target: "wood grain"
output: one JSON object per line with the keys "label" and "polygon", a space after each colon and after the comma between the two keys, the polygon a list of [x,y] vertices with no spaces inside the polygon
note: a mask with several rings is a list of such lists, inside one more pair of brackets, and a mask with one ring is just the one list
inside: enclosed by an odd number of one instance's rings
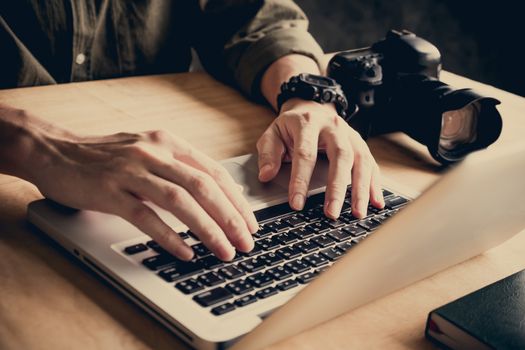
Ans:
{"label": "wood grain", "polygon": [[[0,349],[106,349],[186,349],[184,345],[159,324],[93,274],[69,257],[66,252],[25,221],[25,212],[28,202],[41,197],[37,189],[29,183],[0,174]],[[185,139],[217,160],[255,151],[255,142],[275,116],[270,109],[250,102],[233,89],[217,82],[204,73],[138,77],[0,91],[0,102],[25,109],[43,118],[86,134],[104,134],[126,131],[165,129]],[[272,347],[272,349],[308,349],[387,348],[392,349],[433,348],[423,337],[424,322],[429,310],[484,285],[525,267],[525,233],[484,254]],[[403,184],[421,191],[444,172],[429,156],[425,148],[400,133],[369,140],[369,144],[384,174]],[[525,122],[521,114],[525,109],[525,99],[449,73],[444,73],[443,80],[460,87],[474,87],[501,100],[500,110],[504,118],[503,134],[493,148],[520,142],[525,134]]]}

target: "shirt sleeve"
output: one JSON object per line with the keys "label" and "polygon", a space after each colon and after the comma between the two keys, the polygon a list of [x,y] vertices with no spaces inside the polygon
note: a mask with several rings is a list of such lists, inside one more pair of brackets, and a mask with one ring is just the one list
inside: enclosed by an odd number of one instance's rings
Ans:
{"label": "shirt sleeve", "polygon": [[319,66],[323,52],[321,48],[308,31],[308,20],[302,10],[292,0],[240,1],[229,1],[209,0],[200,2],[199,29],[196,33],[194,46],[205,69],[218,78],[224,81],[237,84],[247,95],[256,98],[260,97],[260,80],[266,68],[279,58],[289,54],[301,54],[314,59]]}

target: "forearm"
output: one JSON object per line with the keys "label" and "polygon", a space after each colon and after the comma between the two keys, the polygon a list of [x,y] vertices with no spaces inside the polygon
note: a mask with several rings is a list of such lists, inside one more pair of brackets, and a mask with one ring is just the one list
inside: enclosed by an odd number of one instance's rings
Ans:
{"label": "forearm", "polygon": [[272,63],[266,70],[261,80],[261,93],[272,106],[277,111],[277,97],[280,92],[280,88],[281,84],[288,81],[293,76],[302,73],[320,74],[319,66],[317,65],[316,61],[304,55],[294,54],[284,56]]}
{"label": "forearm", "polygon": [[46,152],[51,150],[46,141],[49,137],[64,138],[71,136],[70,133],[30,114],[23,110],[17,109],[6,105],[0,104],[0,173],[16,176],[32,182],[34,170],[43,164],[38,160],[38,154],[43,155],[51,152]]}

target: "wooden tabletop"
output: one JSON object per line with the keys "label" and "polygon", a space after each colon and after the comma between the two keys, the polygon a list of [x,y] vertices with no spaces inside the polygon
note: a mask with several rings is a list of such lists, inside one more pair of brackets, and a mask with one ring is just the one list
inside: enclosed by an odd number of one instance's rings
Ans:
{"label": "wooden tabletop", "polygon": [[[42,196],[32,184],[0,174],[0,349],[187,349],[182,343],[158,323],[71,257],[61,248],[25,221],[26,205]],[[0,102],[28,110],[41,117],[83,133],[92,134],[165,129],[185,139],[214,158],[221,159],[255,151],[255,142],[274,116],[268,108],[251,103],[234,90],[215,81],[204,73],[139,77],[31,88],[0,90]],[[509,241],[477,257],[276,345],[271,349],[346,349],[350,348],[429,349],[434,347],[423,338],[426,315],[432,309],[525,267],[525,231]],[[421,191],[444,172],[429,156],[425,148],[400,133],[368,140],[384,175]],[[442,80],[458,87],[473,87],[502,101],[499,109],[504,119],[503,133],[493,147],[520,142],[525,134],[525,98],[445,72]]]}

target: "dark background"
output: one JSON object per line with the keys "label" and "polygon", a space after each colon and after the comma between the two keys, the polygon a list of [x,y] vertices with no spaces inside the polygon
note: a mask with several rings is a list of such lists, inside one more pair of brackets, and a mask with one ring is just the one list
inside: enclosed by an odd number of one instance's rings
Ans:
{"label": "dark background", "polygon": [[310,20],[310,30],[326,52],[330,52],[367,46],[383,38],[389,29],[407,29],[431,42],[441,50],[444,69],[500,88],[520,95],[525,96],[525,37],[525,19],[521,1],[499,1],[409,0],[374,1],[368,0],[296,0],[297,4],[305,11]]}

